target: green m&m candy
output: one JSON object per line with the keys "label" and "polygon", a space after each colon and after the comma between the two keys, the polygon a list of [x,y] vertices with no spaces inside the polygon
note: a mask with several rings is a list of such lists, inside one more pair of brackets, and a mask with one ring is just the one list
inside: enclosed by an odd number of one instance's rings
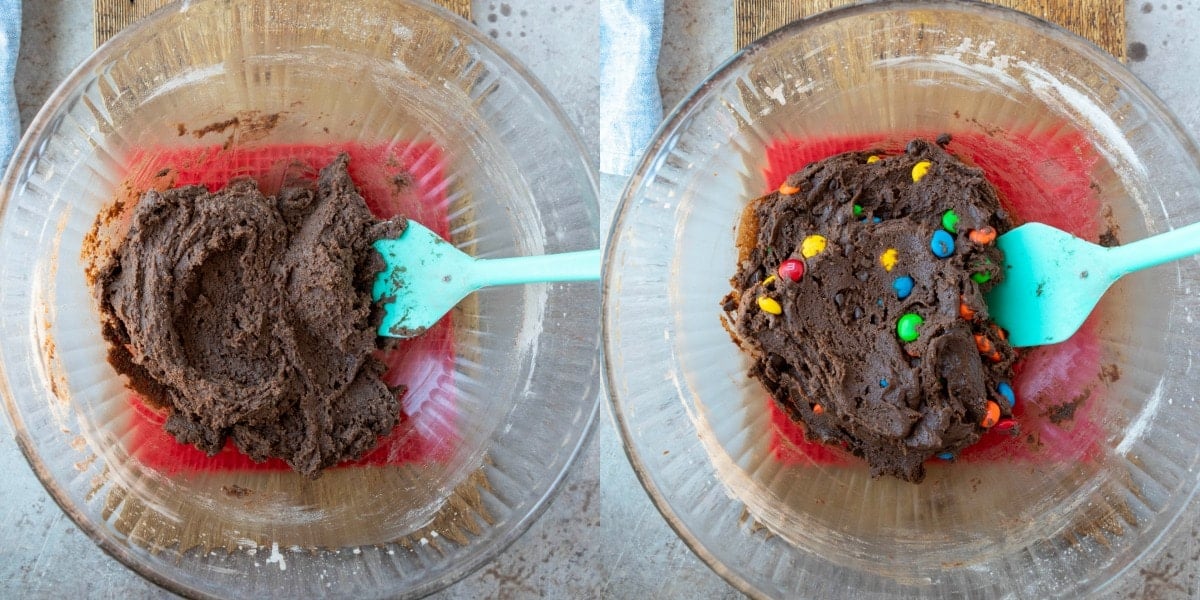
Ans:
{"label": "green m&m candy", "polygon": [[952,233],[956,232],[957,225],[959,220],[958,216],[954,210],[948,210],[943,213],[941,222],[944,229]]}
{"label": "green m&m candy", "polygon": [[912,342],[919,338],[918,327],[923,324],[924,320],[920,315],[913,313],[906,313],[898,319],[897,326],[897,336],[904,342]]}

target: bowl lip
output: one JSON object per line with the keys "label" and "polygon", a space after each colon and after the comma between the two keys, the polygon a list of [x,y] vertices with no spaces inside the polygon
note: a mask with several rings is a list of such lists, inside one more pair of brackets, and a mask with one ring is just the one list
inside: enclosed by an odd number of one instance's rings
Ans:
{"label": "bowl lip", "polygon": [[[4,216],[15,193],[15,185],[19,177],[18,165],[25,165],[34,151],[32,142],[46,130],[62,107],[75,99],[82,85],[100,64],[110,59],[134,37],[158,27],[169,18],[188,11],[192,6],[229,0],[175,0],[120,31],[93,51],[55,88],[22,135],[0,180],[0,220]],[[129,549],[101,535],[100,528],[77,508],[39,457],[37,450],[25,427],[2,360],[0,360],[0,397],[19,449],[39,481],[62,511],[105,553],[156,586],[184,597],[219,598],[153,571],[136,558]],[[422,597],[452,586],[491,562],[524,535],[561,493],[563,483],[593,439],[601,403],[598,378],[593,377],[594,383],[583,390],[592,400],[581,404],[584,409],[579,434],[560,470],[550,479],[547,492],[533,503],[528,511],[474,558],[454,565],[441,577],[399,592],[400,597]],[[427,0],[388,0],[423,11],[453,26],[454,31],[493,54],[528,87],[559,124],[575,149],[591,192],[589,197],[574,199],[583,204],[590,224],[599,229],[599,191],[598,176],[589,150],[576,126],[550,91],[515,55],[458,15]],[[598,352],[589,369],[598,376],[602,361]],[[336,5],[338,0],[314,0]],[[597,328],[597,343],[603,339]]]}
{"label": "bowl lip", "polygon": [[[1124,90],[1146,106],[1169,132],[1195,157],[1198,153],[1196,140],[1157,95],[1138,79],[1124,64],[1089,40],[1059,25],[1021,11],[991,3],[954,0],[866,0],[834,8],[790,22],[748,44],[722,62],[677,103],[660,124],[621,193],[605,245],[601,285],[601,316],[603,362],[609,409],[621,439],[623,451],[643,488],[657,510],[677,536],[714,572],[739,591],[753,598],[770,597],[769,593],[759,588],[734,567],[721,561],[698,536],[692,533],[653,476],[634,445],[631,419],[622,408],[624,402],[612,364],[616,364],[612,340],[613,301],[618,297],[619,286],[613,285],[614,274],[621,268],[613,260],[639,192],[669,138],[679,130],[715,84],[726,79],[739,68],[753,62],[756,54],[775,45],[806,34],[809,29],[844,19],[895,10],[921,10],[973,14],[982,19],[1004,19],[1047,38],[1058,38],[1090,63],[1100,66],[1123,86]],[[1110,577],[1102,581],[1093,581],[1088,589],[1077,591],[1087,593],[1105,589],[1160,544],[1165,536],[1170,533],[1200,488],[1199,478],[1187,493],[1178,511],[1168,519],[1159,533],[1149,540],[1145,547]],[[1200,158],[1193,158],[1193,163],[1200,170]]]}

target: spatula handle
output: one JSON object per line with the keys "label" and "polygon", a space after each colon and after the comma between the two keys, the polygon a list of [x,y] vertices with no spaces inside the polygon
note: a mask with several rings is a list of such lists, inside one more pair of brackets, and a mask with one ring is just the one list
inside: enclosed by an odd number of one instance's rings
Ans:
{"label": "spatula handle", "polygon": [[600,279],[602,254],[599,249],[577,252],[496,259],[477,260],[475,266],[477,280],[483,287],[541,282],[593,281]]}
{"label": "spatula handle", "polygon": [[1200,223],[1194,223],[1168,232],[1110,249],[1108,255],[1118,276],[1177,260],[1200,253]]}

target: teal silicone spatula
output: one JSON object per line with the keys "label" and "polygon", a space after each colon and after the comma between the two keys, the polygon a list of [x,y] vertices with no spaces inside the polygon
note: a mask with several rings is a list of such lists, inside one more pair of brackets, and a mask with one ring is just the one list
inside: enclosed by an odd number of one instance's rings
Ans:
{"label": "teal silicone spatula", "polygon": [[542,282],[590,281],[600,279],[601,250],[594,250],[550,255],[479,260],[462,252],[427,228],[410,220],[402,234],[396,238],[378,240],[373,245],[384,259],[387,266],[376,276],[373,287],[373,299],[384,304],[385,315],[378,329],[378,335],[401,338],[414,337],[424,332],[469,294],[484,287]]}
{"label": "teal silicone spatula", "polygon": [[1039,223],[1030,223],[1011,230],[997,239],[998,246],[1005,254],[1004,279],[988,292],[986,300],[991,317],[1001,327],[1007,330],[1009,342],[1015,347],[1054,344],[1065,340],[1075,333],[1108,288],[1118,279],[1126,274],[1200,253],[1200,223],[1189,225],[1172,231],[1118,247],[1106,248],[1085,241],[1053,227]]}

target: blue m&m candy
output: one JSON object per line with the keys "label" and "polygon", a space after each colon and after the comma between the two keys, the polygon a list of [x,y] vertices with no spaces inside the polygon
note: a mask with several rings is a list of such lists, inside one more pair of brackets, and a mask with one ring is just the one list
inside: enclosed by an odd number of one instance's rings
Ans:
{"label": "blue m&m candy", "polygon": [[955,244],[953,236],[944,230],[939,229],[933,233],[930,244],[933,254],[939,258],[946,258],[952,255],[955,249]]}
{"label": "blue m&m candy", "polygon": [[909,276],[905,275],[894,280],[893,285],[894,290],[898,298],[902,300],[908,297],[912,292],[914,285],[913,279]]}
{"label": "blue m&m candy", "polygon": [[1000,382],[997,386],[998,393],[1005,398],[1011,408],[1015,405],[1015,395],[1010,385],[1006,382]]}

